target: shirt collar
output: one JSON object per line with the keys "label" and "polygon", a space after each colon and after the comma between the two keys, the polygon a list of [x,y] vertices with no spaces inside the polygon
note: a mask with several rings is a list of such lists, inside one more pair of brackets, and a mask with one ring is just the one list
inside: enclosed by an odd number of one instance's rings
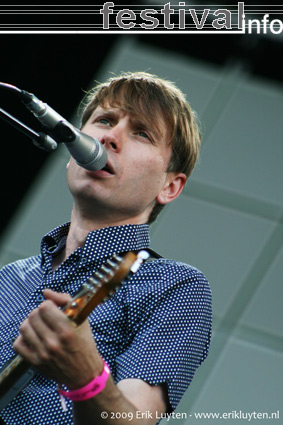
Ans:
{"label": "shirt collar", "polygon": [[[122,253],[130,251],[136,251],[142,249],[148,248],[150,243],[149,231],[149,227],[147,224],[135,225],[128,225],[108,227],[92,231],[87,236],[84,246],[75,251],[74,255],[80,256],[80,262],[84,264],[93,262],[95,260],[112,257],[114,253]],[[42,265],[51,262],[52,257],[57,255],[64,249],[67,236],[69,229],[70,223],[66,223],[56,228],[43,237],[41,244]]]}

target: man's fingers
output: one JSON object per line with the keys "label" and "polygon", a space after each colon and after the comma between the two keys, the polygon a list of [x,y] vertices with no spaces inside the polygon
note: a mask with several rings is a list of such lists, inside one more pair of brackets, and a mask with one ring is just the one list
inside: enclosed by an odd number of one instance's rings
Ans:
{"label": "man's fingers", "polygon": [[66,305],[71,299],[71,296],[65,293],[59,293],[54,291],[50,289],[45,289],[43,293],[44,296],[46,300],[50,300],[54,302],[56,305],[61,307]]}
{"label": "man's fingers", "polygon": [[39,364],[41,356],[38,355],[37,346],[36,342],[37,338],[32,328],[27,326],[23,323],[21,327],[21,333],[13,343],[13,349],[19,354],[23,357],[27,359],[31,364],[35,365]]}

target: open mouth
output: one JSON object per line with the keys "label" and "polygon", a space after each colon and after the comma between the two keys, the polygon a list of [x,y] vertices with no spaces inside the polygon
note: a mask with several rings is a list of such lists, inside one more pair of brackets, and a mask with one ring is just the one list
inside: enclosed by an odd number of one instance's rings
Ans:
{"label": "open mouth", "polygon": [[114,174],[113,168],[110,166],[111,165],[107,163],[103,169],[102,167],[102,170],[108,172],[110,174]]}

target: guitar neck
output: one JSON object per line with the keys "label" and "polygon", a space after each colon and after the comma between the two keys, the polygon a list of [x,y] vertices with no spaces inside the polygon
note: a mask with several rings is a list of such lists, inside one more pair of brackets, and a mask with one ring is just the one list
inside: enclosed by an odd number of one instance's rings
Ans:
{"label": "guitar neck", "polygon": [[0,373],[0,411],[10,403],[22,389],[26,387],[35,375],[35,371],[31,367],[29,363],[24,360],[20,355],[16,355],[9,362],[2,370]]}

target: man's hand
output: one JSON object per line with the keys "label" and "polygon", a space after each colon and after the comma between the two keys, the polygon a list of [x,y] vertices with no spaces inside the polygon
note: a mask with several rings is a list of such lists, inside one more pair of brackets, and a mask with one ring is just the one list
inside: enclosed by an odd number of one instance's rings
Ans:
{"label": "man's hand", "polygon": [[[70,390],[80,388],[86,385],[102,372],[103,362],[97,350],[91,330],[87,321],[77,327],[58,307],[64,306],[71,298],[66,294],[62,294],[49,290],[45,290],[44,295],[46,299],[37,309],[33,310],[20,327],[20,334],[14,343],[14,350],[33,365],[48,378],[52,379],[61,384],[65,384]],[[153,412],[145,419],[136,419],[132,421],[132,425],[154,425],[156,421],[156,413],[166,412],[166,399],[162,386],[152,386],[138,379],[126,379],[115,385],[113,378],[110,376],[103,391],[91,399],[74,403],[74,421],[76,425],[87,425],[92,422],[101,425],[112,425],[110,412],[116,412],[118,417],[120,412],[132,412],[133,418],[136,418],[136,411],[147,412]],[[126,425],[127,420],[122,418],[115,420],[115,425]],[[109,420],[103,419],[102,412],[108,412]]]}
{"label": "man's hand", "polygon": [[79,388],[87,384],[96,376],[100,374],[103,368],[102,360],[98,353],[92,333],[87,321],[78,327],[71,321],[67,317],[58,307],[62,307],[71,299],[69,295],[59,293],[49,290],[45,290],[44,295],[46,300],[39,307],[32,311],[28,317],[22,324],[20,328],[20,334],[14,343],[14,350],[26,360],[36,367],[39,371],[49,378],[65,384],[71,389]]}

